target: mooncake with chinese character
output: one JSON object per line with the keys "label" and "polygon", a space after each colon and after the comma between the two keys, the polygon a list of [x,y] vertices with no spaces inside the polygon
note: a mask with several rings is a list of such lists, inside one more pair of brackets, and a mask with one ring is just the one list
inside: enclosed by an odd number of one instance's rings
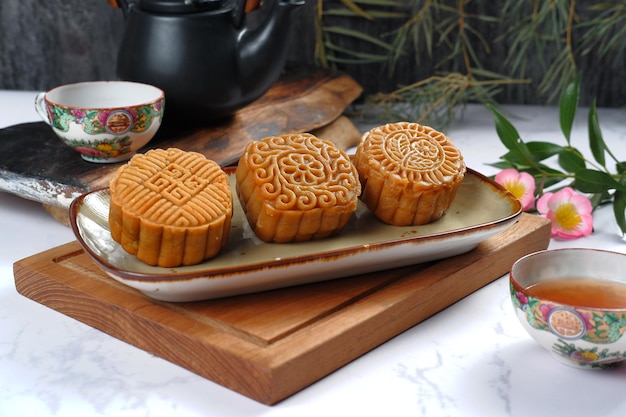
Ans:
{"label": "mooncake with chinese character", "polygon": [[145,154],[137,154],[117,170],[110,184],[110,197],[109,224],[112,238],[122,246],[124,250],[148,264],[169,267],[198,264],[217,255],[228,239],[233,210],[232,197],[228,177],[218,164],[199,153],[184,151],[176,148],[148,150]]}

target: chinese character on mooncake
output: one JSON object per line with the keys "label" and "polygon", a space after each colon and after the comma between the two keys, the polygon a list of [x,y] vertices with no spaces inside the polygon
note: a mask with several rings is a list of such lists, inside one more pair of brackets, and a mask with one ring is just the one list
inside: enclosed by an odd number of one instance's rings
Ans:
{"label": "chinese character on mooncake", "polygon": [[112,238],[128,252],[148,264],[169,267],[197,264],[216,255],[227,242],[233,210],[232,197],[228,177],[218,164],[195,152],[186,152],[175,148],[150,150],[144,154],[137,154],[117,170],[110,184],[111,199],[109,221]]}

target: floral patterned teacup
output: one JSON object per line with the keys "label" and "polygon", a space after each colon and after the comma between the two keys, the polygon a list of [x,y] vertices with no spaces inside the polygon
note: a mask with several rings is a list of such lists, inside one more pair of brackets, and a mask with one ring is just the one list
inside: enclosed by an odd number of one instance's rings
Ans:
{"label": "floral patterned teacup", "polygon": [[521,258],[512,266],[510,274],[510,294],[516,314],[523,326],[536,341],[562,363],[588,369],[609,368],[626,361],[626,274],[626,254],[594,249],[571,248],[540,251]]}
{"label": "floral patterned teacup", "polygon": [[161,124],[164,108],[164,92],[155,86],[133,82],[117,81],[96,81],[64,85],[38,94],[35,100],[35,108],[44,121],[49,124],[60,139],[79,153],[84,160],[99,163],[108,163],[124,161],[128,159],[153,138]]}

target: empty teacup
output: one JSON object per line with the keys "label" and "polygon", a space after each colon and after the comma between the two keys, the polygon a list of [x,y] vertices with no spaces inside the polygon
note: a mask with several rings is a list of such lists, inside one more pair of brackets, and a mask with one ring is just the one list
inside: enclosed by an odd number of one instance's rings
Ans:
{"label": "empty teacup", "polygon": [[162,90],[151,85],[124,81],[95,81],[63,85],[37,95],[35,102],[35,108],[44,121],[49,124],[60,139],[80,154],[82,158],[90,162],[107,163],[127,160],[154,137],[161,124],[164,108],[164,94]]}

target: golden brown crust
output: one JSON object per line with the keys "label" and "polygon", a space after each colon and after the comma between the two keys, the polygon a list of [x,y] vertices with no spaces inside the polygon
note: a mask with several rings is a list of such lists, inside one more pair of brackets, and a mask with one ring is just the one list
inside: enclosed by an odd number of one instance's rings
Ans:
{"label": "golden brown crust", "polygon": [[363,189],[362,200],[375,215],[384,222],[398,226],[426,224],[440,218],[450,206],[463,179],[466,169],[462,156],[458,150],[444,134],[429,127],[415,123],[397,122],[377,127],[364,134],[357,148],[354,162],[357,168]]}
{"label": "golden brown crust", "polygon": [[310,134],[294,134],[270,137],[248,144],[236,170],[237,192],[249,223],[257,236],[263,241],[281,243],[324,238],[338,233],[345,225],[356,208],[360,191],[358,175],[347,154],[333,145],[330,141],[322,140]]}
{"label": "golden brown crust", "polygon": [[207,159],[202,154],[171,148],[150,150],[144,154],[137,154],[126,164],[119,168],[110,184],[111,199],[109,221],[112,237],[127,251],[148,264],[169,267],[196,264],[216,255],[227,241],[232,215],[232,197],[227,175],[216,163]]}

